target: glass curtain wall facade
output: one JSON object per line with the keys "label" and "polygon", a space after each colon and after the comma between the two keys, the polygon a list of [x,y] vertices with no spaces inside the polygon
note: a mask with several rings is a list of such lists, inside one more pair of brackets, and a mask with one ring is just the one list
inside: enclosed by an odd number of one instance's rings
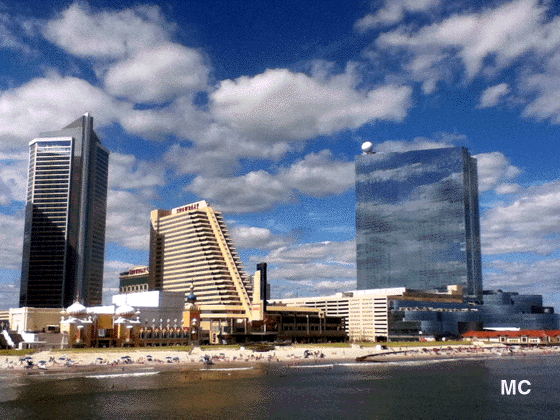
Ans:
{"label": "glass curtain wall facade", "polygon": [[399,153],[369,153],[358,156],[356,162],[357,234],[357,286],[358,290],[397,287],[405,287],[424,290],[442,288],[453,284],[462,285],[466,295],[478,299],[482,296],[482,285],[477,170],[476,161],[465,148],[443,148]]}
{"label": "glass curtain wall facade", "polygon": [[102,299],[109,151],[102,145],[93,129],[93,118],[86,114],[58,132],[41,133],[41,137],[30,142],[27,200],[25,219],[20,297],[20,307],[34,307],[67,308],[78,297],[88,306],[101,305]]}

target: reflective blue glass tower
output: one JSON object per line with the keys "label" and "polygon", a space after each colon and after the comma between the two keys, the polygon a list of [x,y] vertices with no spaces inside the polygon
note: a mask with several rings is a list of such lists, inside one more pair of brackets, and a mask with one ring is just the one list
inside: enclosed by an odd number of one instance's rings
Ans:
{"label": "reflective blue glass tower", "polygon": [[413,289],[435,289],[454,284],[462,285],[466,295],[478,299],[482,296],[482,285],[477,172],[476,159],[472,158],[467,149],[458,147],[412,151],[400,153],[365,153],[356,158],[357,289],[407,287]]}

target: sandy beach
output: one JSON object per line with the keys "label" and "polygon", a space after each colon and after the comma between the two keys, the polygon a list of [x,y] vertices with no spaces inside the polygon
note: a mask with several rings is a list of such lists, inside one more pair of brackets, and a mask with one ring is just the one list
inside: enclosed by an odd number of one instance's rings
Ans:
{"label": "sandy beach", "polygon": [[[448,359],[560,354],[560,348],[552,347],[525,347],[510,351],[504,346],[481,346],[469,345],[414,347],[391,347],[382,350],[371,346],[350,345],[346,347],[337,347],[310,345],[297,345],[295,346],[281,346],[265,352],[256,351],[243,348],[194,348],[190,351],[179,351],[171,347],[148,348],[112,349],[101,351],[42,351],[31,355],[32,367],[20,356],[0,356],[0,369],[3,374],[47,374],[63,372],[81,374],[101,373],[105,374],[129,372],[165,371],[172,370],[198,371],[202,368],[218,372],[222,369],[226,371],[247,370],[268,364],[284,364],[290,366],[304,366],[312,364],[349,363],[365,357],[364,362],[383,362]],[[40,361],[45,361],[43,368],[37,367]],[[212,364],[204,363],[209,360]]]}

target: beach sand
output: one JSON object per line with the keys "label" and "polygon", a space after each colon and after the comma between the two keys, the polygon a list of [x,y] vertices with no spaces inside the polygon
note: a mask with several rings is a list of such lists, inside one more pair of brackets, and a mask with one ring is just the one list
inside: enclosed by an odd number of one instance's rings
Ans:
{"label": "beach sand", "polygon": [[[306,346],[301,344],[293,346],[279,346],[267,352],[258,352],[242,347],[238,349],[218,347],[214,349],[196,347],[189,351],[179,351],[171,347],[112,349],[89,351],[41,351],[31,355],[34,366],[26,369],[27,362],[21,360],[23,356],[0,356],[0,369],[3,374],[48,374],[64,372],[85,375],[91,374],[134,373],[157,371],[181,370],[187,372],[199,372],[205,370],[216,372],[246,371],[271,364],[283,364],[291,366],[305,366],[311,364],[347,363],[367,356],[364,361],[371,362],[409,361],[422,360],[497,357],[505,355],[533,355],[560,354],[560,348],[546,347],[538,348],[534,347],[520,348],[511,354],[504,346],[481,346],[469,345],[413,347],[392,347],[382,350],[369,346],[350,345],[346,347],[336,347],[312,345]],[[46,361],[46,369],[39,369],[37,365],[39,361]],[[203,362],[205,358],[211,360],[212,364],[208,365]],[[307,350],[309,357],[304,357]],[[124,357],[129,356],[128,362]],[[73,361],[67,364],[68,359]]]}

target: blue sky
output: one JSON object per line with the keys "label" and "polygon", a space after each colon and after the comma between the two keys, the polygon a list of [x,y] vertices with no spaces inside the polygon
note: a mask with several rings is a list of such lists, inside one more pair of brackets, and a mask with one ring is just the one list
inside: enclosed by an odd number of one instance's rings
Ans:
{"label": "blue sky", "polygon": [[41,132],[60,129],[87,111],[93,113],[95,129],[111,153],[104,302],[118,289],[118,272],[148,261],[149,212],[156,208],[172,208],[205,198],[224,213],[248,272],[253,274],[256,262],[268,261],[273,298],[331,293],[355,288],[355,209],[353,160],[364,140],[371,140],[379,151],[455,146],[466,146],[478,159],[485,288],[544,294],[546,303],[560,306],[560,171],[556,154],[560,128],[560,10],[549,1],[446,2],[437,0],[345,1],[326,0],[320,3],[296,1],[222,1],[209,0],[153,3],[114,2],[0,2],[0,299],[0,309],[18,306],[28,142]]}

